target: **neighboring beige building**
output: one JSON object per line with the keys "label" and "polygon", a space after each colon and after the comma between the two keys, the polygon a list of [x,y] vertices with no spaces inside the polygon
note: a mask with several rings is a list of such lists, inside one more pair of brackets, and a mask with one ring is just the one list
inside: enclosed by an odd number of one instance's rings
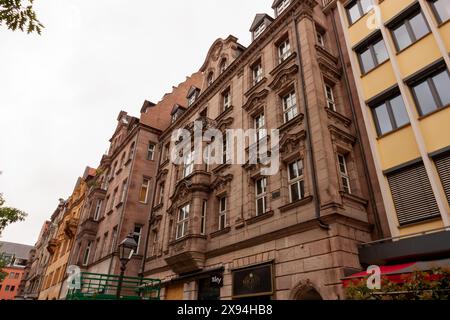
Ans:
{"label": "neighboring beige building", "polygon": [[[200,71],[204,74],[203,84],[189,91],[183,102],[173,107],[171,127],[162,134],[159,148],[163,150],[156,179],[155,200],[151,213],[145,258],[144,276],[163,280],[162,298],[167,299],[237,299],[250,297],[264,299],[344,299],[341,279],[361,268],[358,256],[358,244],[390,236],[379,190],[376,185],[376,176],[369,150],[365,150],[368,143],[362,120],[358,97],[352,78],[348,56],[337,44],[344,45],[342,29],[335,25],[332,17],[324,13],[322,5],[313,0],[278,0],[273,3],[275,18],[258,13],[251,27],[254,41],[245,49],[234,36],[217,40],[212,46]],[[175,129],[182,128],[192,131],[194,120],[199,120],[207,127],[217,128],[223,132],[227,129],[280,129],[281,168],[275,176],[261,176],[260,165],[215,165],[195,164],[190,161],[178,167],[169,160],[169,151],[176,147],[170,136]]]}

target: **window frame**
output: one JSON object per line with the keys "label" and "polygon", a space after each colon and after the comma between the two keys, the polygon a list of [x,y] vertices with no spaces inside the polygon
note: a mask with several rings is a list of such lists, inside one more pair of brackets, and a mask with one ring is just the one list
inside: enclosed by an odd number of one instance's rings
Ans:
{"label": "window frame", "polygon": [[[190,204],[188,204],[184,206],[179,208],[178,213],[177,219],[175,236],[176,240],[179,240],[187,236],[189,231],[189,226],[190,208]],[[181,234],[179,233],[180,229],[180,225],[182,227],[181,229],[182,233]]]}
{"label": "window frame", "polygon": [[103,199],[98,199],[96,205],[96,207],[94,213],[94,221],[99,221],[100,219],[101,211],[103,204]]}
{"label": "window frame", "polygon": [[[287,60],[291,55],[292,53],[292,49],[289,37],[286,37],[286,38],[277,44],[278,62],[280,64]],[[282,48],[286,49],[285,50],[284,53]]]}
{"label": "window frame", "polygon": [[[380,35],[373,39],[372,39],[364,46],[355,50],[357,55],[358,61],[360,66],[360,70],[362,75],[365,75],[379,67],[381,65],[390,60],[390,58],[389,53],[387,49],[386,44],[382,36]],[[374,48],[376,44],[380,43],[381,42],[382,42],[386,51],[387,55],[386,59],[382,61],[378,61],[378,59]],[[370,56],[374,65],[373,67],[366,70],[365,66],[364,66],[362,57],[362,53],[367,52],[365,51],[370,51]]]}
{"label": "window frame", "polygon": [[[365,13],[361,3],[361,0],[354,0],[345,6],[345,8],[347,16],[349,26],[350,26],[354,24],[366,15],[370,10],[366,12]],[[350,10],[349,9],[355,5],[357,6],[359,13],[359,17],[357,18],[353,21],[350,14]],[[373,6],[373,1],[371,1],[372,3]]]}
{"label": "window frame", "polygon": [[252,65],[251,69],[252,71],[252,85],[254,86],[261,82],[263,78],[263,69],[261,60],[258,61]]}
{"label": "window frame", "polygon": [[[267,213],[268,212],[267,207],[268,182],[267,177],[263,177],[256,180],[255,181],[255,206],[256,216],[261,216]],[[263,211],[261,214],[259,211],[259,200],[263,200]],[[261,188],[262,192],[258,193],[258,182],[262,182]]]}
{"label": "window frame", "polygon": [[281,2],[277,5],[276,9],[277,15],[277,17],[281,14],[288,8],[291,3],[291,0],[281,0]]}
{"label": "window frame", "polygon": [[84,252],[82,263],[83,266],[87,266],[89,265],[89,261],[91,253],[92,245],[93,241],[88,241],[88,244],[85,249]]}
{"label": "window frame", "polygon": [[[219,197],[219,202],[218,200],[219,205],[218,207],[219,211],[218,218],[219,218],[218,229],[220,231],[225,230],[227,227],[227,207],[228,205],[227,196],[221,196],[223,197]],[[223,203],[223,207],[222,205]]]}
{"label": "window frame", "polygon": [[[291,121],[296,118],[299,114],[297,96],[296,90],[294,89],[282,96],[283,116],[283,123],[285,124]],[[287,100],[292,100],[296,103],[288,107],[287,109]],[[291,110],[295,110],[292,117],[290,118],[289,119],[290,112]],[[294,99],[292,99],[292,96],[294,96]]]}
{"label": "window frame", "polygon": [[426,2],[428,2],[433,13],[438,24],[438,25],[442,25],[450,20],[450,13],[449,16],[446,20],[443,20],[438,9],[435,5],[435,2],[441,1],[443,0],[429,0]]}
{"label": "window frame", "polygon": [[[391,24],[388,28],[391,34],[397,54],[405,50],[416,43],[420,40],[427,36],[431,31],[430,27],[426,18],[423,12],[419,6],[418,8],[413,11],[403,18],[396,22]],[[421,15],[424,22],[428,30],[425,34],[417,38],[411,25],[410,21],[418,15]],[[394,33],[394,31],[404,24],[410,41],[410,43],[404,47],[400,49],[398,41]]]}
{"label": "window frame", "polygon": [[[139,195],[139,202],[143,204],[147,204],[148,202],[148,195],[150,187],[151,180],[149,178],[145,178],[145,176],[142,181],[142,182],[141,186],[139,190],[140,190]],[[144,188],[145,186],[146,191],[145,196],[145,200],[142,200],[141,195],[142,197],[142,192]],[[147,181],[146,185],[145,182],[145,181]]]}
{"label": "window frame", "polygon": [[203,200],[202,207],[202,211],[200,225],[200,234],[204,236],[206,235],[207,219],[207,200]]}
{"label": "window frame", "polygon": [[[343,191],[347,194],[351,194],[352,192],[350,175],[349,174],[347,156],[341,153],[338,153],[338,165],[340,178],[341,182],[340,183],[343,188]],[[341,163],[341,159],[343,160]],[[344,170],[341,169],[343,168]]]}
{"label": "window frame", "polygon": [[156,144],[152,142],[149,142],[147,150],[147,160],[150,161],[154,161],[156,150]]}
{"label": "window frame", "polygon": [[[337,112],[336,104],[336,100],[334,92],[334,87],[331,85],[327,83],[325,83],[325,95],[327,102],[327,108],[335,112]],[[329,94],[330,92],[331,97],[330,99]]]}
{"label": "window frame", "polygon": [[[397,120],[394,113],[391,101],[399,97],[402,99],[406,114],[407,113],[406,106],[404,99],[400,92],[395,92],[397,93],[391,94],[381,101],[375,105],[370,106],[378,137],[381,137],[404,127],[410,124],[410,118],[408,123],[403,125],[398,125]],[[376,112],[377,109],[383,105],[386,105],[386,107],[388,114],[391,126],[392,126],[392,130],[384,133],[381,132],[380,120]],[[409,114],[408,117],[409,119]]]}
{"label": "window frame", "polygon": [[[299,159],[289,163],[287,166],[288,176],[288,181],[289,201],[290,203],[294,203],[303,199],[304,199],[305,195],[305,189],[304,185],[305,181],[305,170],[304,161],[303,159]],[[293,185],[298,187],[299,195],[299,199],[294,200],[292,194],[292,189]],[[291,177],[291,165],[296,165],[297,167],[297,174],[299,174],[295,177]],[[298,165],[301,164],[301,167]],[[301,175],[300,173],[301,170]]]}

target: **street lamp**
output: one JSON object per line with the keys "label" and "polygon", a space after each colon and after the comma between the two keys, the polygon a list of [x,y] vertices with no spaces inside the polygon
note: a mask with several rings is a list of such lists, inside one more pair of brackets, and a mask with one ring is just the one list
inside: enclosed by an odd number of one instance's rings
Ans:
{"label": "street lamp", "polygon": [[117,293],[117,300],[120,300],[121,296],[121,292],[123,281],[124,276],[126,269],[128,263],[136,252],[138,244],[136,242],[133,234],[131,233],[119,244],[119,257],[121,264],[121,271],[118,284]]}

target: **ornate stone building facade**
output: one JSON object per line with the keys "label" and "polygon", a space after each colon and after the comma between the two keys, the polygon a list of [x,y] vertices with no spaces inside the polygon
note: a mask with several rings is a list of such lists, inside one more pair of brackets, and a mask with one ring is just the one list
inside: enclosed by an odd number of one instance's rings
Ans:
{"label": "ornate stone building facade", "polygon": [[[358,120],[361,113],[347,54],[339,49],[338,43],[342,42],[342,31],[322,9],[322,5],[313,0],[274,1],[275,18],[262,14],[257,15],[252,25],[253,41],[246,49],[233,36],[217,40],[212,46],[200,71],[204,75],[203,82],[190,90],[182,103],[174,105],[171,125],[160,137],[159,148],[162,152],[159,160],[142,273],[147,277],[162,279],[164,284],[162,295],[164,299],[235,299],[253,297],[264,299],[343,299],[341,279],[361,267],[358,258],[358,244],[389,235],[383,207],[370,154],[364,151],[367,140],[363,125]],[[180,127],[191,131],[195,120],[224,132],[229,129],[278,129],[280,133],[280,171],[274,176],[261,176],[261,165],[224,163],[219,165],[195,164],[191,156],[185,165],[175,165],[170,161],[169,152],[176,147],[171,134]],[[250,146],[247,142],[246,150],[233,150],[248,154]],[[207,143],[203,142],[201,147],[207,150]],[[223,150],[230,151],[227,143]]]}

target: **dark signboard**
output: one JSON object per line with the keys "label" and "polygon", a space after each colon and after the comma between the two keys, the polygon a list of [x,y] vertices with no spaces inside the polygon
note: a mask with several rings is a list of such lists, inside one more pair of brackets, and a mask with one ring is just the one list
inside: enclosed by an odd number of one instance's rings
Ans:
{"label": "dark signboard", "polygon": [[270,265],[266,265],[249,268],[233,271],[232,275],[233,283],[233,297],[235,298],[252,297],[268,295],[273,295],[273,267],[271,263]]}

